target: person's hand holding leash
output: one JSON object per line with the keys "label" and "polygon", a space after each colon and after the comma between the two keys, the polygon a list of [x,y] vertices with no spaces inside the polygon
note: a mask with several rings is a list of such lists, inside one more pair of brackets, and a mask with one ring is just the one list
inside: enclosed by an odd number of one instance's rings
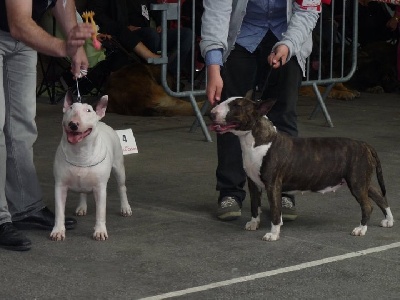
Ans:
{"label": "person's hand holding leash", "polygon": [[206,94],[208,99],[212,106],[216,105],[221,99],[221,94],[223,86],[223,81],[221,77],[220,70],[220,66],[216,64],[214,65],[209,65],[207,68],[208,84],[207,82]]}
{"label": "person's hand holding leash", "polygon": [[289,55],[289,48],[285,45],[281,44],[274,49],[268,57],[268,62],[272,67],[272,68],[276,69],[285,64],[286,64],[288,55]]}
{"label": "person's hand holding leash", "polygon": [[71,70],[72,74],[76,77],[80,77],[80,69],[87,70],[89,65],[83,46],[87,38],[90,38],[93,33],[93,27],[89,24],[83,23],[73,27],[68,34],[66,42],[66,48],[67,54],[72,60],[71,66]]}

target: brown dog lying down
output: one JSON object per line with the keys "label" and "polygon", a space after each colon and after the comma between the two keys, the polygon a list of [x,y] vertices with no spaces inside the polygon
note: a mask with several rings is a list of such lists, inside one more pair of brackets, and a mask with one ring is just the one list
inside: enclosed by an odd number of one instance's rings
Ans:
{"label": "brown dog lying down", "polygon": [[[346,87],[343,83],[336,83],[332,88],[328,94],[327,97],[329,99],[334,99],[347,101],[355,99],[355,98],[359,98],[361,94],[359,91],[350,89]],[[312,86],[301,86],[299,89],[299,95],[301,96],[314,97],[316,96]],[[322,86],[318,86],[319,92],[320,90],[321,95],[325,93],[326,87]]]}
{"label": "brown dog lying down", "polygon": [[[187,101],[168,95],[160,84],[160,66],[154,65],[149,65],[141,63],[134,63],[126,66],[111,74],[106,87],[106,91],[109,100],[108,107],[109,112],[126,115],[155,116],[189,116],[194,115],[193,108],[189,100]],[[169,75],[168,84],[172,89],[174,86],[174,81]],[[200,106],[204,103],[200,102],[197,104]]]}
{"label": "brown dog lying down", "polygon": [[[252,218],[246,225],[246,230],[255,230],[259,228],[261,207],[261,190],[265,189],[268,197],[272,227],[270,232],[264,235],[263,240],[274,241],[279,239],[282,222],[281,211],[281,192],[309,191],[323,193],[335,190],[341,186],[346,184],[360,205],[362,217],[360,225],[354,228],[351,234],[355,236],[364,236],[367,230],[367,224],[373,208],[370,198],[374,201],[383,213],[385,218],[381,222],[381,227],[392,227],[394,220],[385,195],[385,189],[381,166],[377,153],[371,146],[366,143],[347,138],[335,137],[296,138],[278,132],[273,125],[265,115],[270,109],[275,101],[254,102],[248,99],[240,97],[232,97],[214,107],[211,111],[211,118],[213,122],[213,129],[219,133],[231,132],[239,137],[242,151],[244,169],[248,177],[248,183],[251,201],[251,210]],[[371,183],[372,174],[375,169],[380,189],[375,188]]]}

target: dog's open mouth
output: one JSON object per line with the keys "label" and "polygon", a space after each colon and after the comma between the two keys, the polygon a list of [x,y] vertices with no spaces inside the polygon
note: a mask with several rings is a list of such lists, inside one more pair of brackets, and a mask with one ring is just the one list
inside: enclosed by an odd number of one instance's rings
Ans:
{"label": "dog's open mouth", "polygon": [[83,132],[82,132],[67,130],[66,129],[67,139],[70,144],[76,144],[83,140],[83,139],[91,133],[92,129],[93,128],[90,128]]}
{"label": "dog's open mouth", "polygon": [[222,124],[214,123],[210,125],[209,128],[212,131],[214,131],[218,133],[223,133],[232,129],[236,128],[239,125],[235,123],[226,124]]}

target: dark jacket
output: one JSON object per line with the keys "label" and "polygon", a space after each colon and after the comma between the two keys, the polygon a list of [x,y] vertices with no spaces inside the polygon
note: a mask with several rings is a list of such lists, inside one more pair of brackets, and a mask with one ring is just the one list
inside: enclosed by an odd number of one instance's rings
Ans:
{"label": "dark jacket", "polygon": [[[150,19],[154,20],[157,26],[161,24],[161,20],[160,13],[156,11],[151,11],[150,9],[152,3],[157,3],[157,0],[127,0],[128,12],[128,18],[129,24],[138,27],[150,27]],[[147,9],[148,14],[144,13]]]}
{"label": "dark jacket", "polygon": [[141,40],[140,36],[136,33],[129,30],[128,27],[129,23],[128,16],[128,10],[127,1],[131,0],[93,0],[88,2],[88,9],[94,11],[95,14],[94,17],[96,23],[99,27],[101,33],[109,34],[115,37],[127,50],[131,51]]}

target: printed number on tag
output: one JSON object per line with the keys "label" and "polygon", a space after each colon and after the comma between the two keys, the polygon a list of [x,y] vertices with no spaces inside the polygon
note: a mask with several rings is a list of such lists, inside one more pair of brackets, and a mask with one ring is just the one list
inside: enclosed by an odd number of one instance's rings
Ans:
{"label": "printed number on tag", "polygon": [[138,149],[136,143],[135,138],[133,134],[132,129],[128,129],[124,130],[116,130],[116,132],[119,137],[121,145],[123,152],[124,155],[135,153],[138,153]]}

